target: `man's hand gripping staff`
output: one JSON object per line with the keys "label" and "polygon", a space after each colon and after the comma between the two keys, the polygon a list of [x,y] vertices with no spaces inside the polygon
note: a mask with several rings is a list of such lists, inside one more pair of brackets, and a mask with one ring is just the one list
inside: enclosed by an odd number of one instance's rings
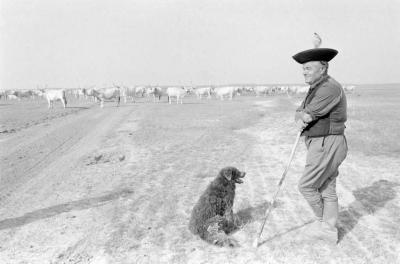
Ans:
{"label": "man's hand gripping staff", "polygon": [[299,130],[299,131],[303,131],[312,120],[312,116],[302,111],[297,111],[295,115],[295,119],[296,125]]}

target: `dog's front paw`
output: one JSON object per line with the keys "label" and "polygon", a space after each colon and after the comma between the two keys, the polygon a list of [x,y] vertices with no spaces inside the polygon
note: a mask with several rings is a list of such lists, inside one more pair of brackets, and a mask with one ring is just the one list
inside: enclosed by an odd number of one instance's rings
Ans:
{"label": "dog's front paw", "polygon": [[217,239],[213,241],[213,244],[221,247],[239,247],[239,243],[235,240],[230,238],[226,238],[224,239]]}
{"label": "dog's front paw", "polygon": [[228,239],[227,244],[229,247],[239,247],[239,244],[236,240],[232,239]]}
{"label": "dog's front paw", "polygon": [[227,238],[226,240],[225,238],[224,245],[224,246],[229,247],[239,247],[239,243],[235,240],[231,238]]}

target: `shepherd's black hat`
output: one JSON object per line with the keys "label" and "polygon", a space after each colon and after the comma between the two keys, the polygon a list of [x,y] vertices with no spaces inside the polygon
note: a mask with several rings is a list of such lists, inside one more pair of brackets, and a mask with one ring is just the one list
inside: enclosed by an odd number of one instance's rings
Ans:
{"label": "shepherd's black hat", "polygon": [[294,55],[293,58],[297,63],[303,64],[310,61],[324,61],[328,62],[334,58],[338,53],[338,51],[334,49],[326,48],[313,48],[315,49],[311,49],[300,52]]}
{"label": "shepherd's black hat", "polygon": [[294,55],[293,58],[296,61],[301,64],[303,64],[310,61],[324,61],[328,62],[334,58],[338,53],[338,51],[333,49],[327,48],[319,48],[322,42],[322,40],[320,36],[316,33],[314,33],[313,36],[313,42],[314,48],[300,52]]}

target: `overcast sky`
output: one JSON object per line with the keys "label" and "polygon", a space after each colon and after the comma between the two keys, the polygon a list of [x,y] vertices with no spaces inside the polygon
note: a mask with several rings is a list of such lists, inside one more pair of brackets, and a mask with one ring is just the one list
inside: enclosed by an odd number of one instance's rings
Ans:
{"label": "overcast sky", "polygon": [[0,84],[2,89],[31,88],[46,84],[53,87],[75,87],[81,85],[120,83],[125,85],[146,84],[186,84],[273,83],[304,83],[301,66],[290,57],[301,50],[312,48],[312,36],[315,31],[323,38],[322,47],[336,48],[340,53],[330,63],[330,75],[342,83],[400,83],[400,0],[307,0],[185,0],[28,0],[1,0],[0,44]]}

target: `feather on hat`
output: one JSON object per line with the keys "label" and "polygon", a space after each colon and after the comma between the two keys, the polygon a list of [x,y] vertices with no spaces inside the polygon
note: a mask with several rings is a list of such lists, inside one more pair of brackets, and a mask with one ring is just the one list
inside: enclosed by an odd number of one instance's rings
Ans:
{"label": "feather on hat", "polygon": [[327,61],[327,62],[333,59],[338,53],[338,51],[334,49],[326,48],[319,48],[320,44],[321,46],[322,41],[321,37],[316,33],[314,33],[313,40],[313,42],[314,48],[299,52],[293,56],[292,56],[295,61],[301,64],[303,64],[310,61]]}

